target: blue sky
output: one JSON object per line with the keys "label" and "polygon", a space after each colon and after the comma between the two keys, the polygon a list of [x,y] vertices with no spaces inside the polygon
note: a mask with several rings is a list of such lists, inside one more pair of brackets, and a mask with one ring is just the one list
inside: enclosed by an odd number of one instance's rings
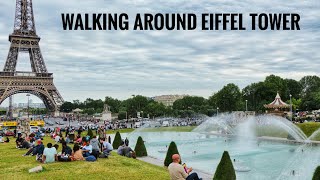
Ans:
{"label": "blue sky", "polygon": [[[99,98],[111,96],[125,100],[133,94],[152,96],[166,94],[189,94],[207,97],[228,83],[234,83],[242,88],[251,83],[263,80],[267,75],[274,74],[287,78],[292,78],[297,80],[306,75],[319,75],[320,63],[320,12],[320,2],[316,0],[300,1],[301,0],[286,1],[270,0],[272,1],[250,0],[235,1],[227,0],[162,0],[158,1],[142,0],[123,0],[119,1],[103,0],[57,0],[53,1],[33,0],[37,33],[41,38],[40,46],[49,72],[54,73],[54,82],[65,100],[79,99],[83,101],[86,97]],[[246,18],[251,12],[264,13],[299,13],[301,17],[300,23],[301,31],[203,31],[199,29],[195,31],[100,31],[62,31],[61,13],[123,13],[129,14],[131,21],[136,13],[243,13]],[[0,64],[1,69],[5,62],[9,48],[8,36],[13,30],[15,1],[1,0],[0,5]],[[17,70],[30,70],[27,55],[20,55]],[[21,95],[15,99],[25,101],[25,97]],[[249,23],[249,18],[244,20]]]}

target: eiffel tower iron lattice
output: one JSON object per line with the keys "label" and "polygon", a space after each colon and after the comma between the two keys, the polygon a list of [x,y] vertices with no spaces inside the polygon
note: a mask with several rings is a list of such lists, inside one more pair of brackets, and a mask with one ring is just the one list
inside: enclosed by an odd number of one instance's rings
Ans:
{"label": "eiffel tower iron lattice", "polygon": [[[63,102],[63,99],[56,88],[53,82],[53,74],[48,72],[42,55],[41,53],[39,44],[40,38],[36,33],[33,11],[32,0],[16,0],[16,5],[14,27],[13,33],[9,35],[9,40],[11,44],[7,58],[4,67],[3,72],[0,72],[0,105],[6,99],[14,94],[23,93],[29,93],[36,96],[42,100],[47,108],[52,112],[56,112]],[[20,52],[29,53],[32,72],[22,72],[16,71],[18,56]]]}

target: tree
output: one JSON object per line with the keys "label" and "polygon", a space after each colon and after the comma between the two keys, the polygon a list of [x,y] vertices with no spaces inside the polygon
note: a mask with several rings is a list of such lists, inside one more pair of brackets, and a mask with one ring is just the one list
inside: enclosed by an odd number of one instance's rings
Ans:
{"label": "tree", "polygon": [[170,163],[174,162],[172,160],[172,155],[177,154],[179,154],[177,147],[175,143],[175,142],[172,141],[169,146],[168,150],[167,151],[166,157],[164,162],[164,166],[168,167],[170,164]]}
{"label": "tree", "polygon": [[126,100],[121,102],[120,107],[122,110],[124,106],[127,111],[128,115],[128,116],[133,117],[137,117],[137,112],[145,111],[144,110],[145,108],[148,104],[149,103],[153,101],[154,100],[148,100],[148,98],[140,95],[138,95],[131,98],[130,98]]}
{"label": "tree", "polygon": [[157,117],[162,116],[164,115],[166,111],[166,107],[161,103],[160,103],[153,101],[154,102],[149,102],[147,106],[146,106],[144,110],[144,114],[149,114],[151,118],[152,117]]}
{"label": "tree", "polygon": [[114,148],[116,149],[121,145],[122,139],[120,134],[117,130],[112,146],[113,145]]}
{"label": "tree", "polygon": [[314,172],[312,180],[319,180],[320,178],[320,166],[318,166],[315,170],[315,172]]}
{"label": "tree", "polygon": [[299,81],[302,86],[302,90],[301,94],[302,98],[301,107],[302,109],[307,110],[319,109],[320,107],[320,78],[316,76],[305,76]]}
{"label": "tree", "polygon": [[143,140],[141,136],[139,136],[137,140],[136,147],[135,145],[135,149],[134,151],[136,152],[136,156],[139,157],[148,156],[146,148]]}
{"label": "tree", "polygon": [[285,82],[287,87],[287,94],[285,95],[286,97],[290,96],[291,93],[292,97],[292,98],[299,99],[301,96],[302,87],[301,83],[298,82],[298,81],[291,79],[284,79]]}
{"label": "tree", "polygon": [[213,103],[215,103],[211,105],[215,105],[222,111],[230,111],[243,110],[241,103],[242,103],[241,98],[241,93],[239,87],[232,83],[225,85],[220,91],[219,91],[211,97],[209,98],[209,102]]}
{"label": "tree", "polygon": [[72,111],[74,108],[73,104],[70,102],[67,101],[65,102],[61,105],[60,110],[62,112],[68,113]]}
{"label": "tree", "polygon": [[236,180],[236,176],[234,168],[228,152],[226,151],[225,150],[222,156],[221,160],[217,167],[216,171],[214,175],[213,180]]}
{"label": "tree", "polygon": [[126,116],[126,113],[127,115],[126,111],[119,111],[118,115],[118,119],[121,120],[128,118]]}
{"label": "tree", "polygon": [[121,101],[117,99],[115,99],[111,97],[107,96],[106,98],[105,96],[105,104],[108,104],[110,107],[110,111],[114,113],[118,113],[119,112],[120,104],[121,106]]}
{"label": "tree", "polygon": [[91,128],[88,128],[88,131],[87,136],[90,136],[90,139],[94,138],[93,137],[93,133]]}

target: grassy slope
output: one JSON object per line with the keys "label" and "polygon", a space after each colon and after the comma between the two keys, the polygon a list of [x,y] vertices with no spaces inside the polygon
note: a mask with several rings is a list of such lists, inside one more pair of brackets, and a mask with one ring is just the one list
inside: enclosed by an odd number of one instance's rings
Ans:
{"label": "grassy slope", "polygon": [[298,124],[297,125],[307,136],[308,137],[314,132],[318,129],[320,128],[320,123],[314,122],[308,122],[304,123]]}
{"label": "grassy slope", "polygon": [[[20,150],[16,149],[14,139],[10,139],[11,143],[0,143],[0,179],[89,179],[128,179],[129,177],[133,180],[148,179],[169,179],[168,171],[163,168],[137,160],[131,159],[114,154],[107,159],[100,159],[96,162],[57,162],[50,164],[42,164],[45,170],[43,172],[30,174],[28,172],[29,169],[41,164],[36,162],[34,156],[28,157],[21,156],[27,151],[25,150]],[[49,138],[45,138],[45,144],[54,141]],[[61,151],[61,144],[58,150]]]}

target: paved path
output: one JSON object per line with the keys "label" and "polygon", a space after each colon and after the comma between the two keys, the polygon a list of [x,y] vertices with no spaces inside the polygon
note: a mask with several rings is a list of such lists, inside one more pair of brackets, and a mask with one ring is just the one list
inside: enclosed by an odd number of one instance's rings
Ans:
{"label": "paved path", "polygon": [[[145,157],[137,158],[138,159],[145,162],[159,166],[163,167],[163,161],[160,160],[156,158],[148,156],[149,157]],[[199,176],[200,177],[204,179],[202,180],[212,180],[213,176],[209,174],[196,169],[193,169],[193,172],[197,172]]]}

